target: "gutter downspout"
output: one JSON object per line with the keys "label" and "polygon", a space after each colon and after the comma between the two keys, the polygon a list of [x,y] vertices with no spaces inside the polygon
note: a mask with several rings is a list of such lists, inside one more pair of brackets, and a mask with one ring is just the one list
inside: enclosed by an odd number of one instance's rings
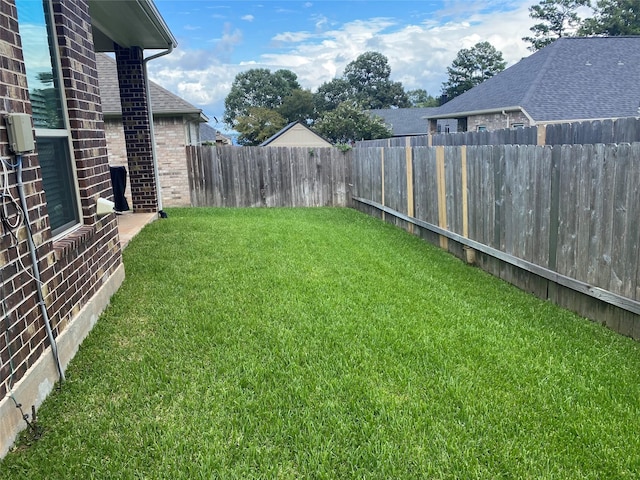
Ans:
{"label": "gutter downspout", "polygon": [[506,127],[507,129],[510,128],[510,118],[508,113],[504,110],[502,110],[502,116],[503,114],[506,118]]}
{"label": "gutter downspout", "polygon": [[158,214],[159,218],[166,218],[167,216],[163,209],[158,163],[156,149],[156,144],[151,97],[150,84],[148,76],[147,63],[152,60],[169,54],[173,51],[174,47],[173,43],[171,43],[167,50],[143,59],[143,69],[145,80],[145,93],[147,97],[147,111],[149,116],[152,152],[152,159],[154,167],[154,172],[156,187],[156,194],[158,209]]}

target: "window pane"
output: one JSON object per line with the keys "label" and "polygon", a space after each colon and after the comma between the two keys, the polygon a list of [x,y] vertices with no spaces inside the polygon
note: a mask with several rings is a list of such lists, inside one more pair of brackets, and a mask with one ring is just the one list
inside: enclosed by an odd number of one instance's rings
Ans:
{"label": "window pane", "polygon": [[37,137],[37,150],[40,163],[44,190],[45,191],[52,232],[55,235],[78,222],[76,198],[72,172],[70,166],[70,160],[67,154],[68,150],[68,138],[49,138]]}
{"label": "window pane", "polygon": [[57,77],[54,73],[51,46],[49,40],[50,36],[45,14],[49,5],[48,1],[16,0],[18,12],[28,86],[33,110],[33,120],[36,128],[63,129],[64,125]]}

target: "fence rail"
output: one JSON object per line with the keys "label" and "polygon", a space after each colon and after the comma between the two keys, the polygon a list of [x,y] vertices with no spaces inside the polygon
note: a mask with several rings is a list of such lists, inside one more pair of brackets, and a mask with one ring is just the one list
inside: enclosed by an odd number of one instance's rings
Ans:
{"label": "fence rail", "polygon": [[[640,229],[638,220],[640,213],[640,143],[613,145],[518,146],[514,145],[489,146],[377,148],[355,149],[353,159],[354,196],[360,200],[356,208],[385,219],[420,235],[463,258],[469,258],[465,248],[472,246],[478,253],[476,263],[483,268],[541,297],[550,299],[585,316],[602,321],[621,333],[640,339]],[[445,236],[438,229],[452,233]]]}
{"label": "fence rail", "polygon": [[333,148],[320,149],[271,147],[188,147],[188,162],[192,204],[196,206],[244,207],[249,206],[350,206],[393,223],[434,243],[529,292],[608,325],[620,333],[640,339],[640,191],[640,144],[449,146],[424,147],[411,145],[406,140],[403,147],[358,148],[345,153]]}

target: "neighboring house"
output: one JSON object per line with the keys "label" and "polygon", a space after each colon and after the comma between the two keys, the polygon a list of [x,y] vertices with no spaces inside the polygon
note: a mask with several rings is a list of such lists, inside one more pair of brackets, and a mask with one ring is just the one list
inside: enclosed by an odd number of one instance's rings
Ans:
{"label": "neighboring house", "polygon": [[[200,125],[208,120],[201,110],[151,81],[149,82],[158,171],[161,189],[161,198],[163,206],[189,206],[191,202],[186,164],[186,145],[200,145]],[[111,166],[127,166],[127,156],[122,119],[122,111],[116,59],[100,53],[96,58],[97,62],[102,104],[105,121],[109,162]],[[130,197],[129,189],[125,196]]]}
{"label": "neighboring house", "polygon": [[[425,135],[429,134],[429,123],[425,118],[436,111],[438,107],[428,107],[426,108],[408,108],[386,109],[373,109],[368,111],[369,114],[380,117],[391,131],[393,137],[401,137]],[[443,121],[444,125],[448,121]]]}
{"label": "neighboring house", "polygon": [[[96,207],[113,197],[112,193],[95,52],[114,52],[120,74],[119,89],[127,95],[122,109],[134,212],[158,212],[151,129],[146,104],[144,65],[145,48],[168,53],[177,43],[151,0],[121,1],[75,0],[0,0],[0,131],[0,155],[5,173],[0,181],[0,213],[9,216],[0,233],[0,457],[5,455],[19,431],[27,426],[16,403],[29,415],[48,395],[124,277],[116,215],[107,208],[103,215]],[[26,217],[16,213],[24,204]],[[13,142],[8,141],[9,130],[14,129]],[[35,135],[35,152],[31,139]]]}
{"label": "neighboring house", "polygon": [[333,145],[330,142],[311,130],[311,129],[299,121],[291,123],[262,143],[260,146],[281,147],[330,147]]}
{"label": "neighboring house", "polygon": [[206,123],[200,123],[200,137],[201,143],[206,144],[204,143],[213,144],[219,146],[232,146],[232,140],[224,135],[219,131]]}
{"label": "neighboring house", "polygon": [[[374,109],[367,111],[372,115],[380,117],[392,132],[392,137],[405,137],[425,135],[429,134],[429,122],[426,118],[434,113],[439,109],[436,107],[427,107],[425,108],[409,108],[387,109]],[[457,123],[457,119],[443,119],[437,121],[437,132],[452,132],[456,131]]]}
{"label": "neighboring house", "polygon": [[430,133],[438,133],[438,124],[443,120],[456,120],[458,131],[490,131],[507,128],[516,128],[544,124],[640,116],[640,37],[603,37],[571,38],[563,37],[445,104],[426,116],[430,125]]}

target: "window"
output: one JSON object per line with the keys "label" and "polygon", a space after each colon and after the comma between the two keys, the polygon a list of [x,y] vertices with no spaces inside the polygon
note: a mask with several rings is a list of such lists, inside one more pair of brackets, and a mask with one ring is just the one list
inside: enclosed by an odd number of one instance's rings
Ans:
{"label": "window", "polygon": [[52,28],[50,0],[35,2],[31,0],[16,0],[24,58],[36,136],[36,147],[41,168],[42,177],[53,236],[57,235],[79,223],[79,206],[73,162],[71,154],[68,124],[62,104],[62,92],[60,86],[58,62]]}
{"label": "window", "polygon": [[482,132],[487,131],[487,127],[484,125],[478,125],[476,128],[476,129],[478,132]]}
{"label": "window", "polygon": [[515,129],[523,128],[525,127],[524,123],[514,123],[510,126]]}

